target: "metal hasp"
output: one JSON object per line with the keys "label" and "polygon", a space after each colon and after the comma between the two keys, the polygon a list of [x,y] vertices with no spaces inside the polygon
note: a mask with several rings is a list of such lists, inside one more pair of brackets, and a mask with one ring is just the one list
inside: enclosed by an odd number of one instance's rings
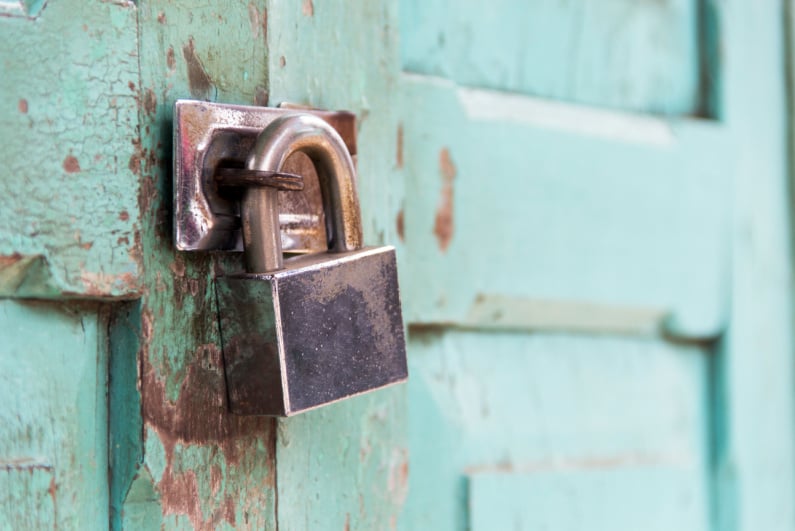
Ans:
{"label": "metal hasp", "polygon": [[[240,173],[247,175],[237,183],[262,175],[258,186],[245,188],[239,203],[248,272],[216,277],[216,291],[230,409],[237,414],[289,416],[370,391],[407,381],[405,342],[394,247],[362,247],[361,223],[354,166],[346,142],[330,124],[317,116],[292,110],[279,112],[255,137]],[[326,222],[327,250],[284,259],[279,234],[280,194],[265,182],[291,182],[289,177],[280,177],[285,161],[296,151],[308,155],[317,170]],[[181,142],[177,132],[175,146]]]}
{"label": "metal hasp", "polygon": [[[176,249],[184,251],[211,250],[243,250],[238,196],[231,193],[225,193],[217,178],[225,171],[242,168],[259,133],[276,118],[296,112],[294,108],[277,108],[233,105],[190,100],[179,100],[175,103],[173,127],[174,187],[174,231]],[[320,201],[320,192],[316,186],[309,186],[301,193],[280,194],[281,212],[280,221],[282,246],[285,252],[301,253],[319,249],[326,237],[322,215],[316,211]],[[332,125],[344,141],[351,156],[356,156],[355,114],[343,111],[303,110],[299,112],[315,115]]]}

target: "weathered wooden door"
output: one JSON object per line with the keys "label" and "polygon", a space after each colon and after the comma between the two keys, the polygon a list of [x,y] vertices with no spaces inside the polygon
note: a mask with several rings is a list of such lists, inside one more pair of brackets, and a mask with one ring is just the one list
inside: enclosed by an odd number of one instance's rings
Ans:
{"label": "weathered wooden door", "polygon": [[[732,0],[493,2],[382,0],[365,2],[24,0],[0,3],[0,458],[0,522],[4,528],[464,529],[793,529],[793,405],[787,135],[787,3]],[[358,117],[358,171],[366,242],[398,244],[405,316],[410,328],[410,383],[285,420],[237,417],[227,413],[212,282],[217,272],[241,267],[240,256],[177,254],[171,242],[171,112],[177,97],[245,104],[293,102],[354,111]]]}
{"label": "weathered wooden door", "polygon": [[0,222],[0,350],[0,527],[93,529],[224,528],[264,529],[379,528],[396,519],[407,487],[405,388],[383,391],[288,421],[231,416],[227,411],[212,280],[218,270],[241,268],[240,256],[182,255],[171,245],[171,114],[177,97],[255,105],[286,100],[330,108],[348,108],[359,114],[361,148],[370,154],[359,159],[367,241],[394,240],[398,187],[392,187],[396,129],[396,6],[282,2],[42,0],[0,3],[0,143],[1,177]]}
{"label": "weathered wooden door", "polygon": [[400,160],[405,186],[402,218],[411,345],[409,394],[410,490],[401,522],[404,529],[793,529],[792,351],[785,55],[786,6],[779,2],[680,0],[660,2],[571,0],[567,2],[498,0],[485,7],[474,2],[400,0],[401,97]]}

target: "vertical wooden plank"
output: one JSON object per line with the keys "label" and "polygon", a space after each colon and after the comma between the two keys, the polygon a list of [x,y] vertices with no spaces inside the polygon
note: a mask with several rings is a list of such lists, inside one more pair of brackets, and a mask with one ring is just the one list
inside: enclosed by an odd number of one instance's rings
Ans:
{"label": "vertical wooden plank", "polygon": [[733,281],[730,327],[720,356],[725,357],[718,368],[719,405],[724,415],[717,420],[716,457],[716,528],[746,530],[769,529],[793,529],[795,525],[795,450],[793,394],[792,275],[791,186],[787,168],[787,123],[785,81],[784,2],[746,2],[736,0],[725,3],[725,31],[721,48],[724,61],[723,114],[738,142],[738,163],[734,174]]}
{"label": "vertical wooden plank", "polygon": [[[172,108],[176,98],[195,98],[246,104],[262,103],[266,100],[267,62],[264,2],[142,0],[137,4],[140,51],[140,78],[135,95],[140,102],[138,134],[130,140],[137,150],[129,163],[140,182],[141,249],[144,273],[141,303],[127,319],[133,328],[140,327],[140,344],[124,339],[129,334],[117,333],[113,356],[138,356],[138,379],[131,380],[129,363],[114,364],[112,378],[118,375],[121,388],[114,388],[115,395],[121,399],[111,413],[125,420],[114,424],[112,436],[129,442],[125,454],[132,459],[141,455],[137,469],[120,466],[114,479],[114,526],[134,529],[151,526],[170,528],[274,528],[274,422],[265,418],[237,417],[228,413],[216,314],[213,283],[217,266],[243,270],[240,255],[216,258],[206,253],[182,254],[173,248],[171,225],[171,188]],[[140,392],[140,416],[126,416],[123,397]]]}
{"label": "vertical wooden plank", "polygon": [[[395,96],[398,68],[396,2],[384,1],[362,3],[270,0],[268,10],[270,102],[290,101],[330,109],[346,109],[356,113],[358,121],[358,184],[363,213],[364,238],[369,244],[397,242],[397,213],[400,207],[402,187],[394,172],[397,162],[399,122]],[[278,520],[280,529],[382,529],[394,527],[407,489],[408,457],[406,448],[405,387],[398,387],[359,397],[279,422],[277,454]]]}
{"label": "vertical wooden plank", "polygon": [[52,527],[81,529],[100,529],[107,526],[108,518],[106,400],[107,364],[104,323],[97,306],[66,306],[0,300],[0,334],[3,350],[0,360],[0,461],[0,522],[15,529]]}

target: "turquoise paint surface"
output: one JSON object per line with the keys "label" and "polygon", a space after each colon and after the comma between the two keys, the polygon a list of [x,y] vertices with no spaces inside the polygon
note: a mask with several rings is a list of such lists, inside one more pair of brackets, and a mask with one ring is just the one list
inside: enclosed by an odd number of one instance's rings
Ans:
{"label": "turquoise paint surface", "polygon": [[[51,1],[40,12],[41,1],[24,1],[26,11],[37,19],[0,16],[0,89],[0,129],[4,135],[0,147],[0,212],[0,296],[52,298],[71,297],[93,298],[135,296],[140,290],[140,255],[137,238],[141,223],[138,214],[139,176],[135,174],[139,71],[136,8],[132,2],[83,2],[79,0]],[[36,267],[12,267],[20,260],[35,260]]]}
{"label": "turquoise paint surface", "polygon": [[[666,521],[678,529],[703,529],[709,518],[709,467],[708,350],[692,347],[677,347],[655,339],[584,335],[504,333],[473,331],[413,332],[410,337],[409,427],[411,470],[408,501],[401,520],[401,529],[461,529],[469,523],[504,522],[514,511],[522,525],[516,529],[533,529],[547,521],[555,529],[592,529],[589,512],[595,509],[589,491],[615,476],[617,485],[599,495],[616,513],[603,515],[604,529],[621,529],[621,522],[637,521],[636,506],[678,508]],[[556,514],[568,502],[583,505],[580,512]],[[549,506],[548,512],[526,517],[535,503]],[[494,505],[494,497],[504,498],[502,505]],[[642,470],[650,471],[644,484]],[[620,479],[635,482],[632,488]],[[500,515],[502,506],[510,514]],[[634,498],[625,498],[631,489]]]}
{"label": "turquoise paint surface", "polygon": [[64,528],[100,529],[108,526],[108,489],[107,406],[106,402],[107,360],[104,320],[96,306],[72,307],[60,304],[28,303],[3,300],[0,304],[0,335],[3,339],[0,362],[0,429],[0,520],[15,529],[57,525]]}
{"label": "turquoise paint surface", "polygon": [[[496,296],[525,300],[584,302],[670,312],[675,333],[691,337],[713,337],[725,328],[728,293],[728,252],[732,155],[731,140],[724,127],[709,121],[666,120],[560,105],[492,92],[473,91],[424,77],[403,78],[403,105],[413,110],[404,121],[406,193],[409,210],[405,222],[409,274],[404,274],[410,322],[491,325],[479,309],[479,299]],[[440,238],[439,216],[447,213],[444,170],[440,161],[444,151],[452,165],[449,230]]]}
{"label": "turquoise paint surface", "polygon": [[[70,37],[64,54],[30,65],[7,52],[1,64],[14,75],[0,80],[11,96],[0,112],[14,157],[5,184],[31,183],[24,195],[6,194],[8,207],[25,211],[0,223],[0,293],[13,296],[142,297],[107,310],[74,301],[65,305],[0,301],[0,397],[8,406],[0,412],[0,519],[25,527],[169,529],[214,528],[347,529],[638,528],[760,530],[795,529],[791,257],[785,59],[781,6],[735,0],[714,4],[694,35],[695,2],[614,2],[597,13],[594,2],[497,4],[531,17],[540,31],[523,32],[466,3],[444,13],[443,2],[253,2],[249,4],[172,2],[81,4],[49,1],[35,21],[15,16],[0,19],[22,48],[47,50],[53,33]],[[217,271],[240,268],[239,257],[175,256],[168,231],[170,111],[174,98],[190,96],[239,103],[290,101],[355,111],[359,120],[359,181],[366,241],[397,243],[410,337],[410,383],[284,421],[234,418],[226,413],[211,282]],[[77,159],[81,169],[51,153],[39,138],[53,138]],[[459,55],[458,30],[478,20],[468,54]],[[712,120],[658,117],[693,114],[707,92]],[[524,38],[538,43],[522,63],[516,56]],[[25,79],[60,79],[57,92]],[[647,28],[671,46],[651,47]],[[438,30],[446,35],[445,48],[431,49]],[[404,28],[418,10],[427,10],[416,27]],[[63,193],[56,204],[38,186]],[[700,342],[670,343],[668,333]],[[34,148],[19,160],[23,140]],[[141,256],[129,253],[139,235]],[[628,26],[612,27],[627,12]]]}
{"label": "turquoise paint surface", "polygon": [[639,3],[633,0],[578,0],[569,2],[504,0],[490,2],[487,10],[480,2],[444,0],[402,0],[400,4],[401,38],[401,57],[404,69],[411,72],[447,78],[460,85],[500,90],[587,104],[668,115],[695,114],[701,112],[700,72],[702,66],[699,0],[679,0],[657,3]]}
{"label": "turquoise paint surface", "polygon": [[[268,8],[270,102],[290,101],[327,109],[346,109],[357,113],[357,172],[365,243],[371,244],[398,243],[395,219],[400,208],[402,182],[395,172],[395,150],[400,110],[397,106],[397,4],[387,1],[357,3],[270,1]],[[277,466],[278,524],[281,530],[324,529],[388,529],[395,526],[407,493],[409,470],[406,427],[405,385],[380,391],[277,422],[276,462]]]}

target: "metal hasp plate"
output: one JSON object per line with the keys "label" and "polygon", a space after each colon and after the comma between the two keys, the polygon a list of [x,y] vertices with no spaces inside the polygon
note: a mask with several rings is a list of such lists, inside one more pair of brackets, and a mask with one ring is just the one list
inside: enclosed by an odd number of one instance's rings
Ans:
{"label": "metal hasp plate", "polygon": [[[214,177],[221,166],[241,168],[259,133],[278,117],[299,111],[321,117],[339,133],[352,156],[356,155],[355,115],[351,112],[310,110],[288,105],[280,108],[245,106],[188,100],[179,100],[175,103],[174,122],[174,231],[176,248],[182,251],[217,250],[243,250],[239,209],[234,197],[222,193]],[[308,181],[303,192],[280,193],[280,218],[282,247],[285,252],[300,253],[318,249],[325,246],[326,236],[321,207],[320,191],[316,181]]]}
{"label": "metal hasp plate", "polygon": [[[239,414],[289,416],[359,394],[406,381],[408,376],[405,352],[405,342],[398,291],[394,248],[380,247],[335,254],[332,261],[326,253],[308,254],[284,261],[285,269],[269,274],[244,274],[217,278],[216,283],[230,410]],[[372,322],[375,315],[381,322]]]}

